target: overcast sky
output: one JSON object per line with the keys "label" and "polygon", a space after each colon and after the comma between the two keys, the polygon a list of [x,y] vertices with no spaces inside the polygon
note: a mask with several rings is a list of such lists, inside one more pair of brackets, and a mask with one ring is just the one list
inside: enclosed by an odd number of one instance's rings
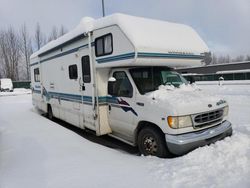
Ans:
{"label": "overcast sky", "polygon": [[[193,27],[201,36],[208,45],[211,51],[220,54],[230,54],[233,56],[250,54],[250,0],[162,0],[105,0],[105,5],[106,15],[118,12],[140,16],[187,24]],[[53,25],[60,26],[62,23],[66,28],[71,29],[77,25],[82,17],[87,16],[97,18],[102,16],[101,4],[101,0],[0,0],[0,29],[8,27],[10,25],[19,28],[21,24],[26,23],[30,31],[33,32],[37,22],[39,22],[44,32],[49,33]]]}

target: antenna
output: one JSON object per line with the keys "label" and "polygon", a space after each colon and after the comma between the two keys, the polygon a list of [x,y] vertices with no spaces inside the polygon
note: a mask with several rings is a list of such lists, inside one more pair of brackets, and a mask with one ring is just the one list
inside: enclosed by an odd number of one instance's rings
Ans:
{"label": "antenna", "polygon": [[102,0],[102,9],[103,17],[105,17],[105,11],[104,0]]}

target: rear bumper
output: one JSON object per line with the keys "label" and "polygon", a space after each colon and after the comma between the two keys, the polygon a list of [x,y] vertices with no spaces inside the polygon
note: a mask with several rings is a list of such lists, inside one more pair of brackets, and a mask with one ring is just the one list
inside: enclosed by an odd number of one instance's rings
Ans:
{"label": "rear bumper", "polygon": [[230,122],[228,121],[224,121],[224,122],[217,126],[213,127],[203,130],[195,132],[182,134],[180,135],[172,135],[166,134],[165,137],[167,145],[168,148],[170,152],[176,155],[182,155],[198,147],[210,144],[222,139],[228,136],[232,136],[232,126]]}

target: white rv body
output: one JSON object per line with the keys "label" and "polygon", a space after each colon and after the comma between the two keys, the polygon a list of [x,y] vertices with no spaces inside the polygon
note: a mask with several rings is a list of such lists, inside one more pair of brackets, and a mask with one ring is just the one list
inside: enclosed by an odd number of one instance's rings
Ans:
{"label": "white rv body", "polygon": [[[153,126],[165,136],[166,145],[171,152],[177,154],[182,154],[198,146],[201,140],[204,146],[204,139],[223,134],[223,137],[230,134],[231,126],[224,116],[217,121],[198,128],[193,126],[180,129],[171,128],[168,124],[168,117],[191,115],[223,109],[227,106],[226,102],[216,105],[221,100],[215,99],[211,102],[209,98],[201,98],[202,102],[197,101],[176,103],[170,99],[159,97],[152,97],[152,93],[141,94],[130,73],[130,68],[151,67],[168,67],[172,68],[186,66],[197,66],[202,64],[205,56],[209,51],[206,45],[193,29],[184,25],[118,14],[114,14],[100,19],[84,18],[74,30],[56,40],[49,43],[31,56],[32,99],[35,106],[47,113],[51,110],[54,116],[83,129],[87,128],[95,131],[97,135],[108,134],[132,145],[137,145],[138,135],[144,126]],[[109,79],[115,75],[120,79],[127,79],[132,87],[128,98],[126,94],[109,95],[108,90]],[[202,137],[193,136],[192,133],[209,128],[215,130]],[[182,134],[190,133],[191,137],[186,140],[185,147],[179,145],[183,141]],[[193,92],[183,92],[182,96],[193,96]],[[220,124],[223,129],[216,130]],[[203,97],[196,92],[196,97]],[[207,107],[210,102],[213,107]]]}

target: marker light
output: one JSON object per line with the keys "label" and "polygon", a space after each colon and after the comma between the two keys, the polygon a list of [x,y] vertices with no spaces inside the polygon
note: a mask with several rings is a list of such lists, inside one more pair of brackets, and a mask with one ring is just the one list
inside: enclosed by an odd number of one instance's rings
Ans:
{"label": "marker light", "polygon": [[223,112],[223,117],[228,116],[229,110],[229,106],[225,106],[227,107],[224,107]]}

